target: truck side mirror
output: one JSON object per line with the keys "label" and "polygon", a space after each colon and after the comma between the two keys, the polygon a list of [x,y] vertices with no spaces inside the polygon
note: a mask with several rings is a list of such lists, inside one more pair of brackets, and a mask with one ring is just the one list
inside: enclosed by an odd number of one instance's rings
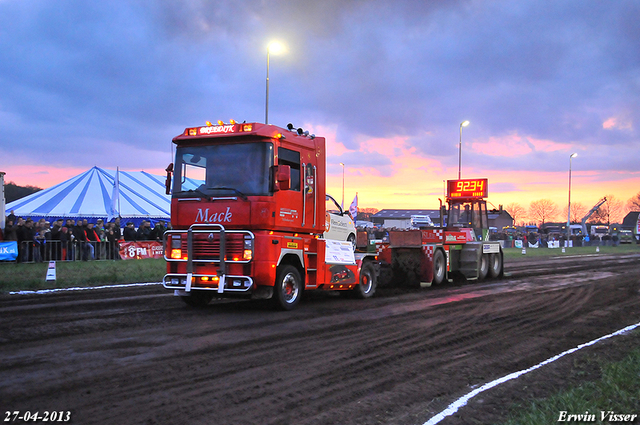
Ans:
{"label": "truck side mirror", "polygon": [[274,167],[274,191],[285,190],[289,190],[291,186],[291,169],[289,165],[279,165]]}
{"label": "truck side mirror", "polygon": [[165,184],[166,194],[170,196],[171,190],[171,185],[173,169],[174,165],[171,162],[166,169],[167,174]]}

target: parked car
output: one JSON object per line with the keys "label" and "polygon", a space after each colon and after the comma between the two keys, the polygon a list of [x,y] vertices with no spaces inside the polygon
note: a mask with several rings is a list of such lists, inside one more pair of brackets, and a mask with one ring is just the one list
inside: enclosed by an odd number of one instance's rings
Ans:
{"label": "parked car", "polygon": [[631,244],[633,241],[633,236],[631,230],[621,229],[618,233],[619,239],[619,243],[624,244],[622,243],[627,243]]}
{"label": "parked car", "polygon": [[327,194],[326,197],[326,208],[325,227],[324,238],[327,239],[343,241],[348,241],[352,243],[354,250],[356,246],[356,229],[353,221],[348,212],[343,211],[339,204],[335,200],[333,197]]}

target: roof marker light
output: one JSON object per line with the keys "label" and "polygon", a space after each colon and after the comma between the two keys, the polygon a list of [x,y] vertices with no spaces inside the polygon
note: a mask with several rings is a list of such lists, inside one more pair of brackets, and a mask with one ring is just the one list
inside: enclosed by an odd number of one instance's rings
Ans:
{"label": "roof marker light", "polygon": [[220,126],[224,125],[224,122],[222,120],[218,120],[218,125],[220,125]]}
{"label": "roof marker light", "polygon": [[208,126],[212,126],[213,125],[210,121],[206,121],[206,125]]}
{"label": "roof marker light", "polygon": [[236,124],[236,121],[232,119],[229,121],[231,125]]}

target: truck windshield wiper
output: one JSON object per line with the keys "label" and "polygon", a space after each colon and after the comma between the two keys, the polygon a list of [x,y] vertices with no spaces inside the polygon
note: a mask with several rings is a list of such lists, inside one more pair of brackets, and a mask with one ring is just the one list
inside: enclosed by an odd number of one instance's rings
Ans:
{"label": "truck windshield wiper", "polygon": [[190,189],[186,191],[175,192],[178,193],[195,193],[203,197],[209,201],[211,201],[211,196],[210,196],[199,189],[198,188],[194,189]]}
{"label": "truck windshield wiper", "polygon": [[230,190],[237,194],[238,195],[244,200],[247,201],[248,199],[248,197],[240,191],[234,188],[228,187],[224,187],[220,186],[222,187],[209,187],[206,189],[215,190]]}

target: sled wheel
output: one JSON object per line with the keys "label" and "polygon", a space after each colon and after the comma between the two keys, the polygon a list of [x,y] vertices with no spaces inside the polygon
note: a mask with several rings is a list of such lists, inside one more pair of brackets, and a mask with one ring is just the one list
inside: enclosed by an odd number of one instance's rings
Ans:
{"label": "sled wheel", "polygon": [[358,298],[363,299],[372,297],[375,292],[377,283],[377,278],[375,272],[375,268],[371,262],[366,262],[362,267],[360,273],[360,281],[358,285],[353,289],[353,294]]}
{"label": "sled wheel", "polygon": [[433,266],[433,284],[438,285],[442,283],[445,279],[446,267],[446,263],[444,255],[441,250],[436,250],[434,255]]}
{"label": "sled wheel", "polygon": [[487,276],[489,272],[489,254],[482,254],[478,273],[478,280],[484,280]]}
{"label": "sled wheel", "polygon": [[489,261],[489,277],[494,278],[501,276],[503,271],[503,259],[501,253],[494,253],[490,254]]}

